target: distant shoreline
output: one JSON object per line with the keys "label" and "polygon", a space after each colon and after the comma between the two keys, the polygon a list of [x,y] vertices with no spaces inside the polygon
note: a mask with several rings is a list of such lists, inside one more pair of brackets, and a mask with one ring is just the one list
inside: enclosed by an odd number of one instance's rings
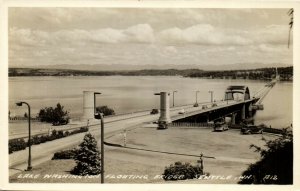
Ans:
{"label": "distant shoreline", "polygon": [[[219,79],[238,79],[261,80],[268,80],[272,79],[275,75],[275,67],[271,68],[261,68],[257,69],[237,70],[206,71],[198,69],[184,69],[180,70],[178,69],[147,69],[141,70],[119,71],[99,71],[79,70],[65,69],[61,69],[23,68],[9,68],[9,77],[21,77],[44,76],[118,76],[180,76],[194,78]],[[281,67],[277,68],[278,72],[281,77],[280,81],[293,81],[293,67],[292,66],[288,67]]]}

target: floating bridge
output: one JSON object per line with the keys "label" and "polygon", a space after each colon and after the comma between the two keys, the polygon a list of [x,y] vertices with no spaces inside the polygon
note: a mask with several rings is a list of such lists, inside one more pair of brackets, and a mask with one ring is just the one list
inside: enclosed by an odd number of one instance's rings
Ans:
{"label": "floating bridge", "polygon": [[[223,119],[230,116],[232,125],[239,122],[253,117],[257,110],[263,110],[262,101],[275,85],[279,77],[276,77],[275,79],[266,84],[258,91],[251,96],[248,86],[228,86],[225,92],[224,98],[223,100],[206,103],[199,103],[196,108],[193,104],[184,106],[170,107],[170,92],[162,92],[154,94],[160,96],[160,101],[161,105],[159,114],[151,115],[149,110],[117,115],[104,117],[106,123],[112,124],[122,122],[123,125],[119,125],[109,129],[119,130],[136,126],[146,123],[157,121],[160,126],[166,126],[173,122],[181,122],[206,123],[212,121]],[[55,130],[69,130],[89,126],[94,126],[99,124],[99,120],[94,120],[95,108],[95,96],[100,93],[90,91],[83,91],[83,115],[80,121],[75,121],[63,127],[56,127]],[[21,132],[9,135],[9,139],[22,138],[27,137],[27,132]],[[47,128],[42,131],[34,131],[33,129],[32,135],[38,135],[47,134],[48,132]],[[181,112],[183,108],[185,112]]]}
{"label": "floating bridge", "polygon": [[[257,110],[263,110],[262,102],[265,97],[276,84],[278,77],[265,85],[258,91],[252,96],[251,96],[249,88],[246,86],[240,85],[228,86],[225,92],[224,99],[220,101],[186,106],[184,107],[175,107],[170,108],[169,98],[171,93],[167,92],[161,92],[153,94],[160,96],[160,111],[159,118],[156,114],[154,120],[152,116],[151,121],[158,121],[159,127],[166,128],[167,125],[173,122],[192,122],[196,123],[207,122],[223,119],[230,116],[232,125],[241,121],[246,120],[253,117]],[[94,97],[92,92],[84,92],[84,119],[94,119],[94,106],[93,101]],[[149,122],[149,118],[150,112],[146,113],[141,112],[140,121],[143,122]],[[137,112],[132,117],[136,118]],[[128,115],[128,119],[131,119],[130,115]],[[85,100],[89,99],[90,101]],[[184,108],[183,112],[181,111]]]}
{"label": "floating bridge", "polygon": [[257,110],[263,110],[262,101],[274,86],[279,78],[275,77],[277,78],[268,83],[264,86],[251,97],[249,88],[246,86],[239,85],[241,86],[228,86],[225,92],[225,99],[217,102],[213,102],[208,104],[201,104],[194,108],[190,108],[185,112],[174,113],[170,115],[169,109],[168,100],[169,93],[165,92],[161,92],[154,95],[161,95],[161,109],[160,116],[158,122],[162,128],[166,128],[167,124],[171,122],[192,122],[197,123],[202,122],[206,122],[223,119],[226,117],[231,117],[231,123],[233,124],[253,117]]}

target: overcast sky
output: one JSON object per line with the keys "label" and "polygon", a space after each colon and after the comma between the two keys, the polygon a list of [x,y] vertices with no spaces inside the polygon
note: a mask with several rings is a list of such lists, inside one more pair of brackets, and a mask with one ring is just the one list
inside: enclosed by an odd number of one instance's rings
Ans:
{"label": "overcast sky", "polygon": [[287,65],[292,65],[292,48],[287,48],[289,15],[287,15],[288,9],[151,9],[143,9],[79,8],[9,8],[9,66],[37,66],[61,64],[149,64],[200,65],[222,65],[240,63],[263,63],[267,64],[280,63]]}

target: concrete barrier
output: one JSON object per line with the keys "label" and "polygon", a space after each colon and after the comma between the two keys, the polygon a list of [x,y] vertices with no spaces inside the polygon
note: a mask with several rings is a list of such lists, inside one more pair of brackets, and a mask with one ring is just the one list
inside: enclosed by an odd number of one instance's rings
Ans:
{"label": "concrete barrier", "polygon": [[[9,117],[9,121],[22,121],[26,120],[27,122],[28,118],[26,117]],[[31,121],[39,121],[39,118],[31,118]]]}
{"label": "concrete barrier", "polygon": [[180,122],[174,122],[168,125],[171,127],[213,127],[213,124],[209,123],[196,123]]}

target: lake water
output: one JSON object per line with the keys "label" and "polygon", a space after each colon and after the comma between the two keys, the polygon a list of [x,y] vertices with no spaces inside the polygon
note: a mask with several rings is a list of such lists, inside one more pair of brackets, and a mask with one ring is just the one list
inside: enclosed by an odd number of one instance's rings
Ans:
{"label": "lake water", "polygon": [[[171,92],[170,105],[173,105],[172,92],[176,89],[175,98],[175,106],[195,103],[196,99],[196,90],[200,91],[198,94],[198,102],[209,102],[211,98],[208,91],[214,91],[214,100],[220,100],[224,98],[225,89],[230,85],[247,85],[250,90],[250,94],[252,95],[267,83],[261,81],[239,80],[207,79],[186,78],[175,76],[129,76],[79,77],[9,77],[9,109],[12,115],[22,115],[27,111],[27,107],[19,107],[15,106],[15,102],[22,100],[27,102],[31,105],[32,111],[32,116],[35,116],[41,108],[52,106],[53,108],[59,101],[70,113],[71,117],[79,117],[82,115],[83,97],[83,91],[95,91],[103,93],[97,96],[97,105],[106,105],[114,109],[117,114],[149,109],[155,108],[159,108],[159,97],[153,94],[162,91],[167,91]],[[257,112],[256,123],[263,122],[274,127],[284,127],[292,124],[293,104],[292,100],[293,88],[293,83],[280,82],[273,88],[263,101],[265,110]]]}

